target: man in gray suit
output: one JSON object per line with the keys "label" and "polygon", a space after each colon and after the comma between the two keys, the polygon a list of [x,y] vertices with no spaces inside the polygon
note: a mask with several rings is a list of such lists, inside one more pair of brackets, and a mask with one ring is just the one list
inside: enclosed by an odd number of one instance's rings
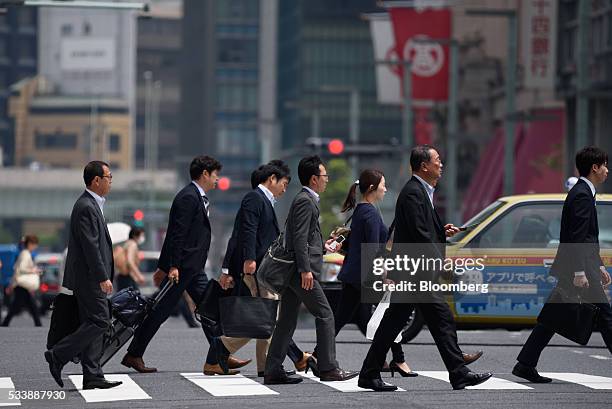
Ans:
{"label": "man in gray suit", "polygon": [[114,269],[111,238],[107,229],[103,211],[106,196],[111,189],[112,175],[108,164],[100,161],[94,161],[87,164],[84,170],[85,191],[76,202],[71,213],[69,238],[64,277],[64,286],[73,289],[77,302],[81,324],[75,332],[65,337],[44,354],[53,377],[60,387],[64,387],[61,372],[64,365],[75,357],[80,355],[83,374],[83,389],[105,389],[117,386],[122,382],[112,382],[105,379],[100,363],[103,345],[103,337],[110,324],[110,315],[107,297],[113,290],[112,284]]}
{"label": "man in gray suit", "polygon": [[295,197],[289,211],[286,229],[286,239],[288,250],[295,252],[296,269],[290,279],[287,289],[282,293],[278,321],[270,345],[265,368],[264,384],[288,384],[299,383],[303,378],[288,376],[282,368],[282,364],[287,354],[290,341],[296,327],[299,309],[302,302],[315,318],[318,350],[318,361],[313,357],[309,358],[308,365],[322,381],[340,381],[354,378],[357,374],[340,369],[335,358],[335,331],[333,313],[318,279],[323,263],[323,240],[319,223],[319,194],[325,191],[329,177],[324,165],[318,155],[301,159],[298,168],[298,176],[303,188]]}

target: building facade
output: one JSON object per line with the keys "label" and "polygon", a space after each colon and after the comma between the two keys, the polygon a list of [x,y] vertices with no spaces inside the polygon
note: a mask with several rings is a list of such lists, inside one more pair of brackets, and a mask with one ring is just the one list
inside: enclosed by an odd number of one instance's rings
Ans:
{"label": "building facade", "polygon": [[38,9],[33,7],[8,7],[6,13],[0,15],[0,166],[10,166],[14,165],[15,144],[13,127],[8,115],[8,103],[10,91],[10,86],[24,78],[36,75],[38,66]]}

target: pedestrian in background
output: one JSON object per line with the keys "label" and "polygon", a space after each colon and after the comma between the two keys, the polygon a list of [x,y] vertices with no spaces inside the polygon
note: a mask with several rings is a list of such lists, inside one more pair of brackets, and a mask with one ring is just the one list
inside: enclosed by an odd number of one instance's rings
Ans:
{"label": "pedestrian in background", "polygon": [[40,319],[39,307],[37,302],[36,295],[40,285],[40,277],[41,271],[35,264],[33,260],[32,253],[38,246],[39,241],[36,235],[26,235],[23,241],[23,249],[19,254],[14,266],[14,272],[11,285],[13,296],[7,315],[2,323],[2,327],[8,327],[13,317],[21,311],[22,307],[26,307],[32,316],[36,327],[42,326]]}
{"label": "pedestrian in background", "polygon": [[145,280],[143,275],[139,268],[140,261],[139,254],[139,246],[145,243],[145,233],[142,228],[134,227],[129,233],[128,239],[123,246],[123,248],[125,255],[125,263],[124,268],[119,270],[116,279],[116,291],[129,287],[138,288],[138,286],[144,284]]}

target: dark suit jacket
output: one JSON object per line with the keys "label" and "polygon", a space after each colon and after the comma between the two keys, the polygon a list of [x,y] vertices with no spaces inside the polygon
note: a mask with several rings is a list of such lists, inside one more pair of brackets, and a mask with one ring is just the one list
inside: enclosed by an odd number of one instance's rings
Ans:
{"label": "dark suit jacket", "polygon": [[114,266],[111,239],[102,213],[93,196],[86,191],[77,199],[72,211],[70,221],[70,230],[63,282],[64,287],[75,290],[75,295],[86,289],[100,290],[99,283],[108,280],[113,280],[114,274]]}
{"label": "dark suit jacket", "polygon": [[274,209],[272,205],[261,189],[257,188],[245,195],[235,219],[234,228],[227,248],[223,267],[227,268],[235,280],[239,279],[243,271],[244,260],[255,260],[258,267],[266,252],[280,232]]}
{"label": "dark suit jacket", "polygon": [[575,272],[584,271],[590,283],[601,282],[600,267],[604,264],[600,257],[598,236],[599,232],[595,199],[589,186],[584,180],[579,180],[569,192],[564,203],[561,220],[560,243],[555,260],[551,268],[550,274],[565,282],[573,281]]}
{"label": "dark suit jacket", "polygon": [[[407,252],[401,249],[402,244],[411,244],[409,257],[418,257],[422,254],[426,257],[444,259],[446,238],[444,224],[432,205],[425,189],[421,182],[413,176],[405,185],[399,195],[397,200],[395,214],[394,253],[403,254]],[[435,274],[440,272],[429,272],[430,276],[422,279],[435,279]]]}
{"label": "dark suit jacket", "polygon": [[[349,237],[349,249],[338,276],[339,280],[346,283],[359,284],[362,279],[362,266],[372,265],[370,260],[362,262],[362,243],[367,243],[369,248],[374,243],[384,245],[388,237],[388,229],[385,225],[379,212],[373,205],[365,203],[360,203],[356,207],[353,213],[351,223],[351,233]],[[372,251],[367,251],[363,256],[370,258],[366,254],[372,253]],[[377,249],[371,248],[377,253]]]}
{"label": "dark suit jacket", "polygon": [[171,208],[166,236],[162,247],[158,267],[167,273],[171,267],[176,267],[179,271],[200,272],[204,270],[211,241],[211,225],[203,201],[198,189],[193,183],[189,183],[175,196]]}
{"label": "dark suit jacket", "polygon": [[291,205],[287,219],[286,234],[287,249],[294,252],[296,261],[297,273],[307,272],[311,272],[318,278],[322,269],[323,259],[323,240],[319,223],[319,205],[315,198],[307,190],[302,189],[295,197]]}

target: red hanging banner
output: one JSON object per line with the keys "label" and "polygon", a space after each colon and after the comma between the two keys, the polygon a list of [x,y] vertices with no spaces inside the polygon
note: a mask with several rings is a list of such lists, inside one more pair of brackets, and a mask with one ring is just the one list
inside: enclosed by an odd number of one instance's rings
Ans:
{"label": "red hanging banner", "polygon": [[[438,40],[451,38],[451,11],[447,9],[430,9],[420,10],[409,8],[391,8],[390,12],[395,38],[397,55],[412,62],[412,78],[413,98],[419,100],[448,100],[449,48],[447,44],[417,42],[412,40],[417,39],[433,39]],[[403,74],[403,68],[399,71]]]}

